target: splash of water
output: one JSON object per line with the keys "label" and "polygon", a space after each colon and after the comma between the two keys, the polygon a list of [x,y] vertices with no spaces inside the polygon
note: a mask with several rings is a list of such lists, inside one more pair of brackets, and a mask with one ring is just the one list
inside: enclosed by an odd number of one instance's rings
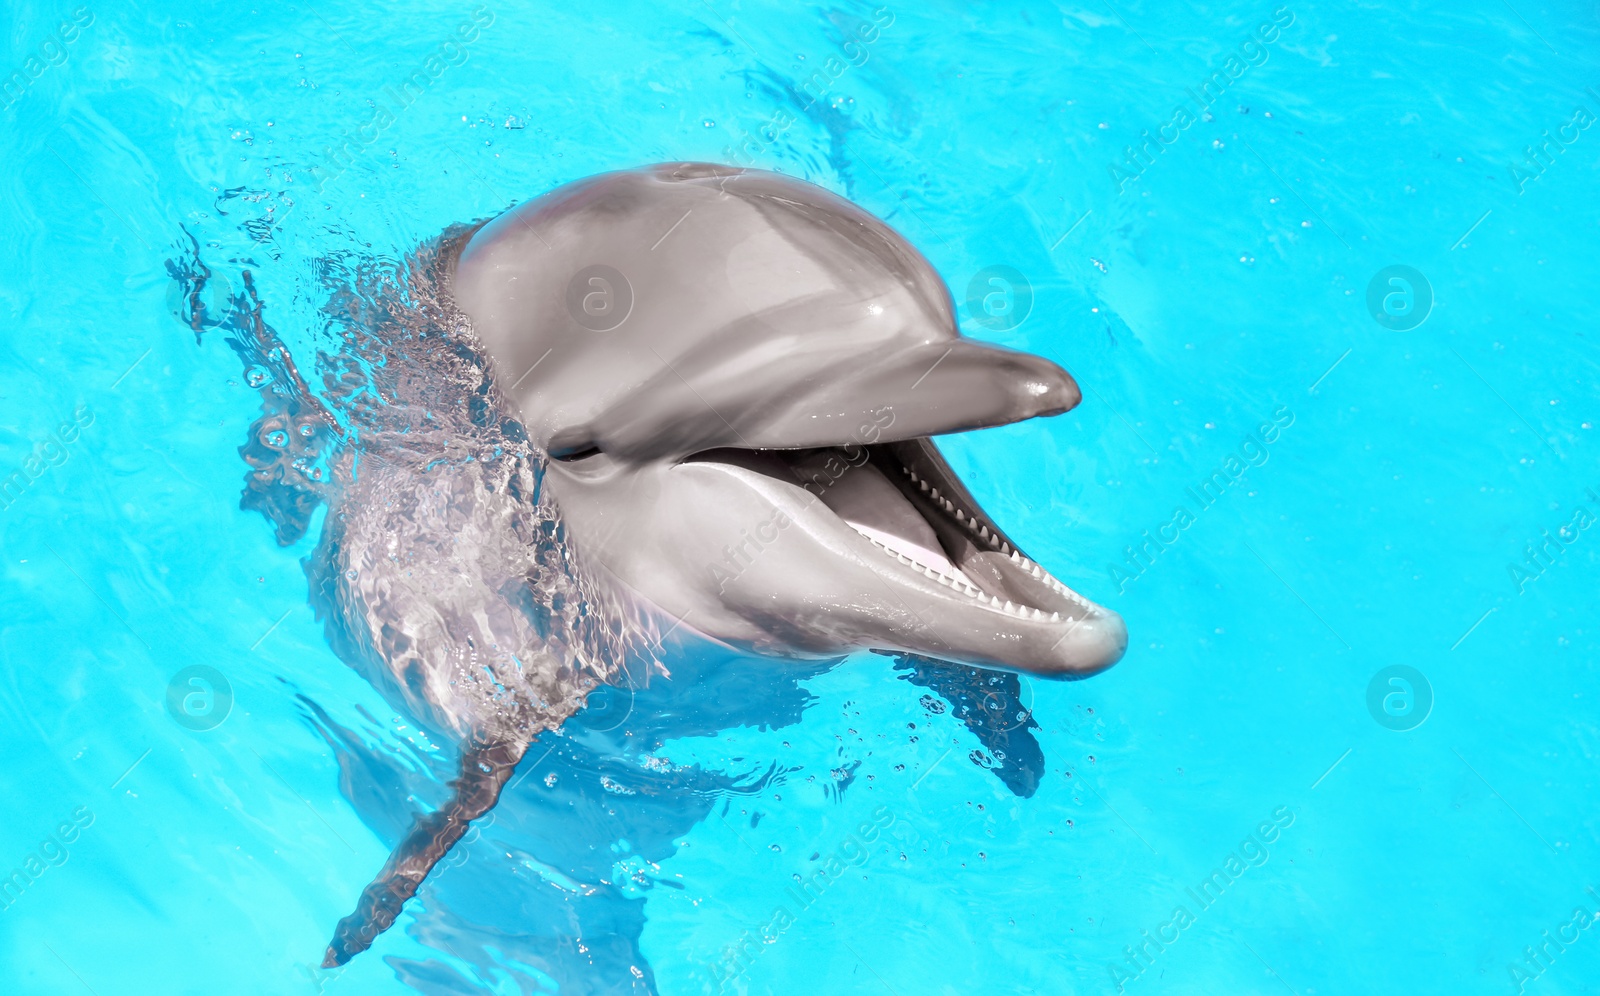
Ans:
{"label": "splash of water", "polygon": [[[649,672],[655,626],[647,611],[586,565],[568,540],[557,509],[542,484],[545,457],[532,446],[490,376],[489,361],[445,288],[455,257],[473,230],[458,227],[399,262],[356,256],[324,258],[318,280],[328,291],[312,376],[305,377],[271,326],[248,270],[223,326],[264,406],[241,453],[250,465],[243,504],[269,516],[285,546],[303,535],[318,504],[327,504],[320,541],[306,563],[312,600],[334,650],[404,712],[464,739],[525,742],[577,712],[592,689]],[[211,276],[194,247],[168,267],[187,285],[182,302],[204,301],[203,285]],[[192,314],[188,323],[201,336],[203,318]]]}

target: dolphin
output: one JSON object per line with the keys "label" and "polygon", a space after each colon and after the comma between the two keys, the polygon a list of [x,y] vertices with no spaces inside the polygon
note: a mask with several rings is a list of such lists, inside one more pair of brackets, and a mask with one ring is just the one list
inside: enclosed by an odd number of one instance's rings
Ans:
{"label": "dolphin", "polygon": [[[439,245],[440,282],[430,316],[445,328],[473,397],[473,421],[528,450],[527,463],[471,455],[453,462],[422,451],[412,431],[367,431],[362,470],[328,468],[356,490],[328,520],[329,563],[312,585],[345,607],[350,655],[376,661],[368,675],[393,700],[461,738],[461,764],[448,801],[418,820],[336,930],[323,964],[336,967],[370,945],[472,823],[491,809],[533,740],[579,711],[585,695],[637,664],[667,670],[637,636],[678,633],[760,656],[823,660],[869,650],[896,658],[925,685],[924,661],[1060,679],[1086,678],[1116,663],[1128,641],[1121,617],[1069,588],[1022,551],[982,509],[933,444],[931,437],[1068,412],[1082,399],[1073,377],[1046,359],[962,338],[948,289],[929,262],[889,226],[843,198],[780,173],[677,162],[605,174],[565,185],[481,225],[449,232]],[[460,569],[414,578],[394,537],[429,518],[448,530],[447,473],[471,485],[460,490],[518,496],[544,512],[456,536]],[[422,498],[377,486],[384,462],[435,477]],[[520,577],[536,597],[520,614],[479,610],[475,600],[511,589]],[[344,431],[331,414],[307,411],[296,424],[308,439]],[[501,581],[462,580],[478,558],[517,563]],[[445,658],[418,648],[454,641]],[[428,598],[449,609],[417,609]]]}

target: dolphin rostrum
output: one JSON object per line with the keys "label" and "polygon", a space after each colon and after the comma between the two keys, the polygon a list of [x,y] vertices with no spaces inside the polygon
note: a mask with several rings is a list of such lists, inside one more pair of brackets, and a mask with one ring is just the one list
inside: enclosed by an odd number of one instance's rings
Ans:
{"label": "dolphin rostrum", "polygon": [[[571,183],[460,235],[445,288],[462,317],[457,333],[493,367],[482,392],[496,396],[538,457],[540,498],[559,509],[560,530],[540,535],[560,552],[540,559],[578,564],[587,581],[561,612],[587,598],[602,616],[634,618],[762,655],[825,658],[866,650],[1057,678],[1086,678],[1118,661],[1127,642],[1121,617],[1072,591],[1030,558],[985,514],[929,437],[1067,412],[1081,400],[1073,378],[1048,360],[961,338],[947,288],[928,261],[887,225],[839,196],[780,174],[684,162],[613,173]],[[520,693],[504,676],[485,682],[420,664],[401,619],[370,626],[393,693],[461,736],[465,745],[452,800],[419,820],[337,930],[323,964],[342,964],[389,926],[432,867],[494,803],[531,740],[576,710],[562,685],[588,692],[625,662],[559,661],[536,693]],[[347,583],[372,614],[390,594],[361,579]]]}

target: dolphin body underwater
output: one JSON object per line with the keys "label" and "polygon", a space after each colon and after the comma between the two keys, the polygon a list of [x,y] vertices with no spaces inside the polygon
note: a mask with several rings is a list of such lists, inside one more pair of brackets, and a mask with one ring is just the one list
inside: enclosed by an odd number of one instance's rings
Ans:
{"label": "dolphin body underwater", "polygon": [[[936,688],[939,663],[1064,679],[1085,678],[1117,662],[1128,640],[1120,616],[1075,593],[1030,559],[984,514],[929,437],[1064,413],[1081,400],[1073,378],[1046,359],[961,338],[947,288],[927,260],[887,225],[841,197],[781,174],[691,162],[609,173],[568,184],[479,226],[455,229],[438,243],[436,303],[421,311],[442,333],[422,333],[459,370],[460,396],[448,401],[423,377],[396,374],[381,396],[414,395],[406,423],[366,428],[359,473],[347,466],[324,528],[325,563],[310,573],[335,645],[393,704],[463,745],[452,797],[416,822],[334,933],[323,967],[343,965],[389,926],[432,869],[496,802],[532,741],[578,713],[590,691],[668,669],[655,653],[671,633],[762,656],[824,660],[866,650],[897,657],[915,683]],[[344,429],[307,388],[255,303],[231,343],[247,339],[295,389],[260,422],[242,453],[255,469],[245,505],[305,505],[276,485],[297,435],[312,443]],[[455,459],[430,447],[426,424],[461,396],[487,434],[476,452]],[[480,512],[462,519],[451,502],[470,492]],[[281,525],[306,509],[264,508]],[[200,264],[193,301],[210,273]],[[430,480],[411,492],[395,482]]]}

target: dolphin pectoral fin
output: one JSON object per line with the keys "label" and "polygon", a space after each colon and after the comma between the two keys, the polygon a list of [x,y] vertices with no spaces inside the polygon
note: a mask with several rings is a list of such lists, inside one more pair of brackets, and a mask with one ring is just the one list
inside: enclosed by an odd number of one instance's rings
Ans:
{"label": "dolphin pectoral fin", "polygon": [[911,654],[892,654],[899,676],[917,686],[928,688],[951,706],[955,716],[975,735],[993,758],[994,764],[982,764],[1018,797],[1029,798],[1036,792],[1045,771],[1044,754],[1031,730],[1039,729],[1030,712],[1020,703],[1021,684],[1016,674],[956,664]]}
{"label": "dolphin pectoral fin", "polygon": [[339,966],[370,946],[374,939],[394,922],[405,902],[414,895],[431,870],[465,834],[471,822],[492,809],[527,748],[527,743],[503,743],[468,745],[462,748],[459,776],[452,784],[454,794],[436,811],[419,817],[372,883],[364,889],[353,912],[339,922],[321,965],[325,968]]}

